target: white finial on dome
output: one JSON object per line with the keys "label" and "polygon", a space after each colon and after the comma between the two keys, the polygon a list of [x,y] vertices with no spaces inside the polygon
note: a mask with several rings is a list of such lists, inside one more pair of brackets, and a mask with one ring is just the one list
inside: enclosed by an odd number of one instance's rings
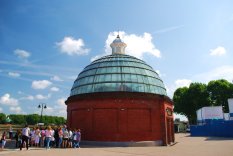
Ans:
{"label": "white finial on dome", "polygon": [[127,45],[126,43],[125,45],[125,43],[121,41],[119,34],[119,31],[118,34],[116,38],[110,45],[110,46],[112,49],[112,54],[125,54],[125,49]]}

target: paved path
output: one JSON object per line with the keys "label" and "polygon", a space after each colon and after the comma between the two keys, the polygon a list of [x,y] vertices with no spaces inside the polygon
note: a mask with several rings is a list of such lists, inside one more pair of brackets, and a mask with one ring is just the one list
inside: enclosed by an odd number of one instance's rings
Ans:
{"label": "paved path", "polygon": [[172,146],[152,147],[109,147],[111,148],[105,147],[83,147],[79,149],[54,149],[48,150],[31,148],[31,150],[27,151],[24,148],[23,151],[8,149],[10,150],[1,151],[0,156],[44,156],[42,155],[51,156],[78,156],[76,155],[83,156],[172,156],[229,156],[233,156],[233,138],[229,139],[225,138],[216,138],[210,137],[212,138],[200,137],[190,137],[184,134],[176,134],[176,138],[177,144]]}

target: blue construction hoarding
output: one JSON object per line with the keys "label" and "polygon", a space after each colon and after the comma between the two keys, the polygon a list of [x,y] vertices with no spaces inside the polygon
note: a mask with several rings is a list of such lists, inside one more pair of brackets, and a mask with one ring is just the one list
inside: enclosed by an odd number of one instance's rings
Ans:
{"label": "blue construction hoarding", "polygon": [[190,128],[191,136],[207,136],[224,137],[233,137],[233,120],[223,121],[225,120],[213,120],[208,122],[203,125],[191,125]]}

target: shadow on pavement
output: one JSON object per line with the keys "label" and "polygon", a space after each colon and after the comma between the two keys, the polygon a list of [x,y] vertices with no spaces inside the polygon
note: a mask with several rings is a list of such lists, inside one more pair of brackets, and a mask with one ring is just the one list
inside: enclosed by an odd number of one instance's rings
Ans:
{"label": "shadow on pavement", "polygon": [[207,141],[220,141],[233,140],[233,138],[219,137],[208,137],[204,140]]}

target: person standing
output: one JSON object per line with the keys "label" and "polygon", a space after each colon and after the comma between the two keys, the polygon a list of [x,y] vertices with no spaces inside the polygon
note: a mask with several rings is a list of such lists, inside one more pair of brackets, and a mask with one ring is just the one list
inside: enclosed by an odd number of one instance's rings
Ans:
{"label": "person standing", "polygon": [[58,127],[55,127],[54,131],[55,145],[57,149],[59,146],[59,140]]}
{"label": "person standing", "polygon": [[13,135],[13,130],[12,126],[10,126],[9,131],[9,137],[12,141]]}
{"label": "person standing", "polygon": [[21,146],[22,139],[22,135],[21,130],[17,130],[16,135],[15,133],[15,138],[16,142],[15,147],[18,148]]}
{"label": "person standing", "polygon": [[40,147],[45,147],[45,128],[43,127],[41,127],[41,134],[40,143]]}
{"label": "person standing", "polygon": [[76,148],[80,148],[80,144],[79,144],[81,140],[81,130],[79,129],[77,130],[75,130],[73,137],[73,147]]}
{"label": "person standing", "polygon": [[39,127],[36,127],[35,134],[35,146],[38,147],[39,147],[39,143],[41,135],[41,131],[40,131]]}
{"label": "person standing", "polygon": [[29,129],[28,125],[24,125],[26,126],[22,129],[22,142],[20,146],[20,150],[22,150],[22,148],[25,141],[26,143],[26,148],[28,151],[28,144],[29,140],[30,128]]}
{"label": "person standing", "polygon": [[61,127],[58,128],[59,142],[58,147],[61,148],[62,147],[63,137],[63,132]]}
{"label": "person standing", "polygon": [[51,126],[48,126],[45,132],[46,145],[46,149],[50,149],[50,143],[53,133]]}
{"label": "person standing", "polygon": [[1,150],[3,150],[5,146],[6,142],[6,132],[4,131],[1,138],[1,144],[2,142]]}
{"label": "person standing", "polygon": [[65,128],[63,132],[63,148],[66,148],[68,144],[69,133],[67,128]]}

